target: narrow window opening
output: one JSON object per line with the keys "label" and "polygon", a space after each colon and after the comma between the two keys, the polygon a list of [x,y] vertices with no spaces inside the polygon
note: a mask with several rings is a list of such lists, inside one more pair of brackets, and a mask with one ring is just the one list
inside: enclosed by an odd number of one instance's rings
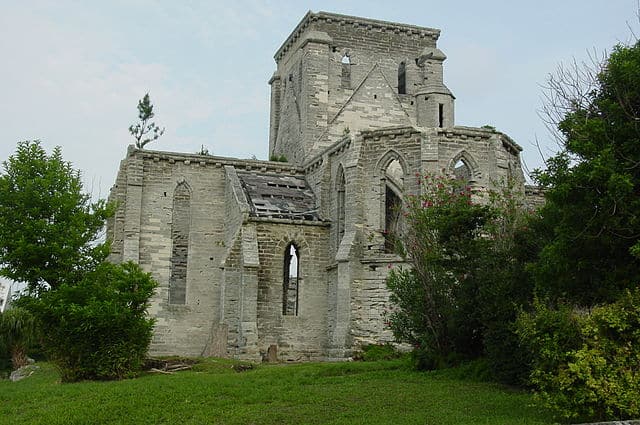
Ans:
{"label": "narrow window opening", "polygon": [[439,126],[440,128],[444,127],[444,105],[440,103],[438,106],[438,118]]}
{"label": "narrow window opening", "polygon": [[171,271],[169,283],[169,304],[186,304],[187,277],[190,223],[190,193],[188,188],[185,184],[181,183],[176,188],[174,193],[171,230],[172,247],[171,262]]}
{"label": "narrow window opening", "polygon": [[395,243],[397,239],[399,231],[399,222],[401,203],[400,197],[396,193],[389,185],[386,185],[385,200],[385,252],[392,253],[395,249]]}
{"label": "narrow window opening", "polygon": [[337,247],[339,247],[345,232],[345,211],[346,207],[345,202],[345,179],[343,171],[341,167],[338,173],[337,196]]}
{"label": "narrow window opening", "polygon": [[404,172],[398,158],[389,163],[385,172],[385,194],[384,213],[385,219],[384,224],[385,246],[385,252],[391,253],[395,251],[395,245],[401,234],[401,230],[402,226],[401,222],[402,204],[401,193],[403,189],[403,184]]}
{"label": "narrow window opening", "polygon": [[345,53],[341,61],[342,66],[341,81],[341,87],[349,89],[351,88],[351,64],[349,54]]}
{"label": "narrow window opening", "polygon": [[285,250],[284,264],[283,295],[283,315],[298,316],[299,292],[299,252],[296,246],[293,243],[289,244]]}
{"label": "narrow window opening", "polygon": [[406,94],[406,67],[405,62],[401,62],[398,69],[398,93],[401,94]]}

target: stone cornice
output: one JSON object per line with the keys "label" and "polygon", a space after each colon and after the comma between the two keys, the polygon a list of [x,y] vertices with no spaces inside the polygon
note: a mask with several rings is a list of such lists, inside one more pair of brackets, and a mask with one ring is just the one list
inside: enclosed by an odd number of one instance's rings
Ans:
{"label": "stone cornice", "polygon": [[372,19],[325,12],[315,12],[309,11],[303,18],[277,51],[274,56],[277,63],[295,43],[312,22],[323,20],[329,22],[336,21],[343,25],[351,25],[355,27],[361,27],[368,30],[387,31],[398,33],[404,33],[408,35],[416,35],[422,38],[432,38],[435,42],[439,38],[440,30],[431,28]]}
{"label": "stone cornice", "polygon": [[181,162],[187,165],[202,166],[212,166],[217,167],[232,166],[239,170],[292,174],[293,175],[303,175],[305,170],[301,167],[293,164],[271,161],[233,158],[208,155],[204,155],[185,153],[149,150],[145,149],[137,149],[132,146],[129,146],[127,157],[137,157],[146,160],[151,160],[156,162],[165,161],[172,163]]}

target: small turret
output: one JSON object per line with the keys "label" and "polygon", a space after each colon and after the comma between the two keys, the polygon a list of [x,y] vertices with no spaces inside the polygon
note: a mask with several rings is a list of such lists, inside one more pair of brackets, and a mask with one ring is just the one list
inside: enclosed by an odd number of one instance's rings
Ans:
{"label": "small turret", "polygon": [[436,48],[425,48],[415,60],[417,65],[421,71],[422,80],[416,89],[415,93],[416,115],[416,122],[418,126],[425,127],[450,127],[454,126],[454,102],[455,98],[451,92],[445,85],[443,81],[443,62],[446,58],[443,52]]}

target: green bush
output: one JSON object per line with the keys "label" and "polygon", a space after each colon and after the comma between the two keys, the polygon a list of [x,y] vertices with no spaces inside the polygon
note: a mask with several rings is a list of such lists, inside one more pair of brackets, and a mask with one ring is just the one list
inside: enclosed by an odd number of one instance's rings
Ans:
{"label": "green bush", "polygon": [[288,160],[286,156],[284,155],[278,155],[272,154],[269,159],[270,161],[281,162],[288,162]]}
{"label": "green bush", "polygon": [[4,337],[0,337],[0,379],[1,379],[8,375],[12,369],[11,353],[8,345]]}
{"label": "green bush", "polygon": [[530,341],[530,347],[535,354],[531,382],[536,387],[538,397],[543,403],[557,411],[560,416],[575,420],[619,420],[640,416],[640,316],[640,289],[633,292],[628,292],[616,303],[595,308],[590,314],[579,314],[565,307],[554,310],[539,307],[535,315],[522,315],[518,321],[519,333],[524,340]]}
{"label": "green bush", "polygon": [[157,284],[133,262],[119,265],[103,263],[74,286],[64,284],[57,289],[46,292],[35,298],[27,299],[22,303],[33,312],[39,323],[42,333],[42,342],[47,355],[59,367],[64,382],[88,379],[118,379],[131,376],[142,367],[152,335],[153,320],[146,318],[147,303]]}
{"label": "green bush", "polygon": [[400,353],[392,344],[387,343],[385,344],[374,344],[366,345],[362,347],[362,352],[358,358],[364,361],[371,361],[390,360],[402,357],[402,353]]}
{"label": "green bush", "polygon": [[11,368],[15,370],[28,364],[27,355],[28,350],[35,344],[36,337],[35,317],[27,310],[20,307],[14,307],[0,314],[0,356],[3,358],[0,361],[0,370],[7,367],[6,362],[7,355],[10,358]]}

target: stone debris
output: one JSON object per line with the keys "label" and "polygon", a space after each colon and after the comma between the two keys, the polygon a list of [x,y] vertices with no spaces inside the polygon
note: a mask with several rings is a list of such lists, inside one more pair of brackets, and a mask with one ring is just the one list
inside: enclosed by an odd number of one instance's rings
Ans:
{"label": "stone debris", "polygon": [[9,379],[13,382],[16,382],[31,376],[31,375],[41,368],[38,366],[33,364],[29,364],[11,372]]}

